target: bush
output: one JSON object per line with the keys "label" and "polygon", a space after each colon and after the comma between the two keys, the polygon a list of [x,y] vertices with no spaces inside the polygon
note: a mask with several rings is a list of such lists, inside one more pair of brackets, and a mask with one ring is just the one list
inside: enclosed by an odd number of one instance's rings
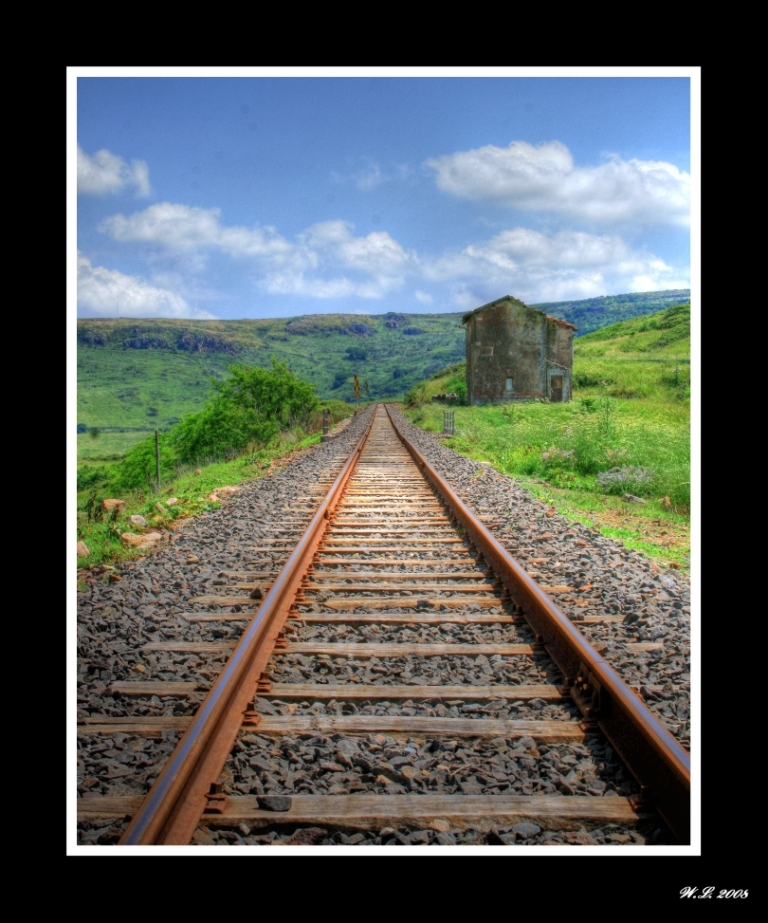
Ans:
{"label": "bush", "polygon": [[648,491],[654,479],[654,470],[638,465],[634,466],[621,465],[621,467],[615,466],[607,471],[598,473],[597,478],[598,483],[604,492],[611,494],[620,494],[631,493],[638,494]]}
{"label": "bush", "polygon": [[573,371],[573,383],[574,387],[579,388],[597,387],[603,384],[612,384],[614,380],[610,377],[605,375],[587,371],[583,369],[578,369]]}
{"label": "bush", "polygon": [[84,423],[77,423],[77,432],[78,434],[87,432],[88,426]]}
{"label": "bush", "polygon": [[111,473],[111,469],[106,466],[98,465],[84,465],[77,470],[77,492],[105,483],[109,480]]}
{"label": "bush", "polygon": [[319,406],[313,386],[299,379],[281,362],[273,361],[271,370],[255,367],[234,365],[229,368],[229,378],[223,382],[214,382],[215,394],[203,410],[183,419],[174,431],[173,443],[182,462],[190,463],[201,457],[227,457],[249,445],[266,448],[283,429],[309,429]]}
{"label": "bush", "polygon": [[462,405],[467,405],[467,390],[466,377],[463,375],[455,375],[446,382],[445,389],[446,393],[452,393],[457,395],[458,403]]}
{"label": "bush", "polygon": [[[150,488],[156,484],[156,455],[155,436],[151,435],[128,450],[120,464],[115,468],[110,483],[110,489],[120,492]],[[160,472],[161,480],[171,478],[175,473],[178,457],[177,453],[170,443],[170,436],[162,433],[159,437],[160,459]]]}
{"label": "bush", "polygon": [[225,460],[247,445],[249,441],[267,445],[280,429],[277,424],[268,420],[262,421],[260,425],[254,425],[249,414],[242,413],[232,404],[219,397],[197,413],[184,418],[171,432],[171,437],[181,463],[191,464],[202,458]]}
{"label": "bush", "polygon": [[415,386],[406,393],[404,400],[407,407],[420,407],[425,402],[427,389],[425,384],[422,383]]}

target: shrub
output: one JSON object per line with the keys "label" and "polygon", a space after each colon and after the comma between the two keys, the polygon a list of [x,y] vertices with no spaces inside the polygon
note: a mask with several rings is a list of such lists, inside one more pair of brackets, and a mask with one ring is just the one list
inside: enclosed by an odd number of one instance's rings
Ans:
{"label": "shrub", "polygon": [[605,493],[613,494],[636,493],[647,492],[654,479],[654,470],[638,465],[634,466],[621,465],[621,467],[615,466],[607,471],[598,473],[597,478],[598,483]]}
{"label": "shrub", "polygon": [[181,461],[189,463],[202,456],[227,457],[251,444],[264,447],[270,444],[282,429],[309,429],[319,405],[313,386],[297,378],[284,363],[273,360],[272,369],[234,365],[229,368],[229,377],[225,382],[214,382],[214,396],[202,411],[184,418],[174,431],[173,442]]}
{"label": "shrub", "polygon": [[465,379],[462,379],[454,382],[452,390],[457,396],[459,404],[467,405],[468,399],[467,385]]}
{"label": "shrub", "polygon": [[[126,454],[122,461],[114,470],[110,483],[110,489],[120,492],[150,488],[156,484],[156,455],[155,438],[154,434],[135,444]],[[170,442],[170,437],[162,433],[159,437],[160,459],[160,472],[161,480],[172,477],[175,473],[178,456]]]}
{"label": "shrub", "polygon": [[561,449],[556,446],[552,446],[547,451],[543,452],[541,458],[547,468],[570,467],[574,460],[575,450],[572,449],[568,450]]}
{"label": "shrub", "polygon": [[84,465],[77,470],[77,492],[99,485],[108,481],[110,477],[111,472],[108,467],[99,465]]}
{"label": "shrub", "polygon": [[578,369],[573,371],[573,385],[578,388],[597,387],[603,384],[609,384],[613,383],[613,379],[608,376],[602,375],[582,369]]}
{"label": "shrub", "polygon": [[422,383],[415,386],[406,393],[404,400],[407,407],[420,407],[425,402],[427,389],[425,384]]}

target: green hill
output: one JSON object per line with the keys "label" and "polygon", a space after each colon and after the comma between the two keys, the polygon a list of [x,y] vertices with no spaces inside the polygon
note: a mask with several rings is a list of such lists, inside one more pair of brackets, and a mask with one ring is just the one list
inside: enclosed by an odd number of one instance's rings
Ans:
{"label": "green hill", "polygon": [[[223,378],[228,364],[234,361],[268,367],[273,357],[284,360],[295,374],[313,384],[321,398],[353,401],[353,374],[359,374],[361,383],[368,381],[371,399],[399,399],[417,383],[465,357],[465,342],[460,313],[407,315],[392,312],[382,315],[306,315],[282,319],[223,321],[95,319],[77,321],[78,408],[77,419],[80,429],[99,429],[99,438],[81,432],[77,451],[81,458],[119,454],[149,431],[167,428],[185,414],[199,410],[209,395],[211,377]],[[658,303],[680,301],[679,292],[655,292],[535,306],[589,329],[626,317],[634,317],[658,310]]]}
{"label": "green hill", "polygon": [[574,346],[575,355],[582,359],[592,358],[654,360],[690,358],[690,303],[675,305],[663,311],[647,316],[621,322],[578,338]]}
{"label": "green hill", "polygon": [[657,312],[673,305],[690,301],[690,289],[676,289],[653,292],[648,292],[601,297],[584,300],[538,304],[534,306],[553,316],[561,318],[575,325],[578,329],[577,337],[582,337],[594,331],[635,317]]}

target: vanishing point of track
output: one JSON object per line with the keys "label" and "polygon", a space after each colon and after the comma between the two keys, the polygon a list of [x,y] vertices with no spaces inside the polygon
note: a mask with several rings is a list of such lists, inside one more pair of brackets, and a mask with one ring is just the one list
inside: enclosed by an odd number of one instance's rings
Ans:
{"label": "vanishing point of track", "polygon": [[[226,664],[145,799],[118,799],[111,810],[133,815],[120,844],[188,844],[199,827],[297,828],[303,826],[365,831],[404,825],[412,829],[489,828],[527,821],[549,829],[577,828],[585,823],[631,825],[657,811],[680,844],[690,839],[690,774],[688,754],[405,438],[397,431],[384,407],[378,406],[369,427],[246,628]],[[535,777],[541,752],[603,736],[637,781],[636,794],[558,791]],[[330,782],[328,794],[271,795],[267,789],[270,754],[307,761]],[[509,772],[498,774],[498,787],[477,794],[470,784],[451,785],[455,747],[480,750],[486,782],[513,757],[525,770],[511,786]],[[524,718],[498,717],[499,708],[512,699]],[[417,758],[425,747],[445,756],[437,767]],[[261,575],[247,572],[226,575],[243,587]],[[260,780],[249,792],[248,773],[261,770]],[[288,740],[300,744],[299,752],[281,747]],[[402,743],[397,750],[384,749],[394,738]],[[328,744],[334,756],[318,759]]]}

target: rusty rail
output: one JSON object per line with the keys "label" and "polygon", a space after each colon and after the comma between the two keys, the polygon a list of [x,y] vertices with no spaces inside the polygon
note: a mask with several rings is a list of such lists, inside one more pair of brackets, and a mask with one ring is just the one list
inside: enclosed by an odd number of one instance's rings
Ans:
{"label": "rusty rail", "polygon": [[523,569],[483,524],[475,517],[447,483],[403,434],[385,405],[395,431],[404,446],[445,503],[449,512],[506,587],[514,603],[519,607],[537,635],[537,641],[553,659],[565,678],[565,684],[588,724],[600,728],[640,784],[642,803],[655,808],[682,845],[690,842],[690,755],[593,648],[562,611]]}
{"label": "rusty rail", "polygon": [[298,592],[305,573],[326,530],[330,516],[338,504],[371,430],[370,424],[323,500],[304,534],[272,586],[171,756],[120,839],[119,845],[187,844],[206,810],[216,811],[225,797],[212,789],[212,781],[218,778],[245,718],[256,691],[259,677],[273,651],[274,644]]}

